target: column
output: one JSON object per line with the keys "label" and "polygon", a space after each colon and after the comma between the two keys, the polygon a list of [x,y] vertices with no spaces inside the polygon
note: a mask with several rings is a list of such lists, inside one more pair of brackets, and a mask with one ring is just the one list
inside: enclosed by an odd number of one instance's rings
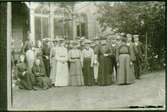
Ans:
{"label": "column", "polygon": [[72,24],[73,34],[72,32],[73,36],[73,40],[75,40],[76,36],[76,23],[74,13],[72,16]]}
{"label": "column", "polygon": [[50,3],[50,27],[49,25],[50,29],[50,38],[53,39],[54,39],[54,8],[52,3]]}
{"label": "column", "polygon": [[35,41],[35,24],[34,13],[34,9],[30,8],[30,30],[31,34],[30,38],[34,43]]}
{"label": "column", "polygon": [[11,47],[12,33],[12,6],[11,2],[8,2],[7,5],[7,91],[8,101],[7,99],[8,103],[7,102],[8,106],[8,109],[10,109],[12,105],[13,101],[12,90],[11,92],[12,84],[12,80],[11,76],[12,78],[11,74],[12,76],[11,65]]}

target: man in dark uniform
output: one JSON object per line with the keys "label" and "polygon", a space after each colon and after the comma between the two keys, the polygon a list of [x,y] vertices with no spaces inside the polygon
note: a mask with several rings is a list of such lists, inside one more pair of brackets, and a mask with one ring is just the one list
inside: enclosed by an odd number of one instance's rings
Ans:
{"label": "man in dark uniform", "polygon": [[140,66],[143,60],[143,54],[144,52],[143,45],[139,40],[139,35],[135,35],[133,36],[134,38],[134,44],[135,52],[136,60],[134,61],[134,65],[135,75],[137,79],[140,79],[140,67],[142,66]]}
{"label": "man in dark uniform", "polygon": [[50,57],[49,59],[50,55],[50,50],[49,41],[47,38],[44,42],[44,45],[42,50],[43,52],[43,61],[44,63],[47,76],[50,77]]}
{"label": "man in dark uniform", "polygon": [[116,35],[111,35],[111,46],[110,46],[112,57],[113,69],[115,69],[116,75],[117,77],[117,68],[116,55],[117,44],[116,41]]}

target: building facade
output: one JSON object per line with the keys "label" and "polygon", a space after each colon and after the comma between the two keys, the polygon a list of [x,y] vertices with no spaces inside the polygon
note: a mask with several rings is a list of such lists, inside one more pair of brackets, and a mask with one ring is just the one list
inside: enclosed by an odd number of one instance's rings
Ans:
{"label": "building facade", "polygon": [[34,42],[41,39],[45,38],[49,38],[53,39],[58,37],[68,39],[73,39],[83,37],[90,39],[92,39],[98,37],[100,33],[99,28],[99,26],[97,22],[95,13],[96,9],[91,9],[96,6],[92,5],[88,5],[80,10],[81,9],[77,9],[74,5],[72,6],[71,6],[67,4],[63,6],[61,3],[55,3],[48,2],[39,3],[41,2],[36,2],[30,3],[32,2],[25,3],[15,2],[17,3],[12,3],[12,35],[14,42],[15,40],[15,45],[22,45],[18,43],[24,42],[28,37],[28,33],[26,32],[31,32],[31,38]]}

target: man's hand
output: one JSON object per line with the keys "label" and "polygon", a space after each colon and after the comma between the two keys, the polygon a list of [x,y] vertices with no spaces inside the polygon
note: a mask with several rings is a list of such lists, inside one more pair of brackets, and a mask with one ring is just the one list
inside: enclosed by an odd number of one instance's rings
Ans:
{"label": "man's hand", "polygon": [[18,78],[17,80],[20,82],[21,80]]}
{"label": "man's hand", "polygon": [[93,67],[93,64],[91,64],[91,67]]}
{"label": "man's hand", "polygon": [[104,56],[108,56],[108,54],[104,54]]}
{"label": "man's hand", "polygon": [[49,59],[48,56],[44,56],[47,58],[45,59]]}
{"label": "man's hand", "polygon": [[117,63],[117,67],[119,67],[119,63]]}
{"label": "man's hand", "polygon": [[24,76],[26,72],[25,70],[22,74]]}

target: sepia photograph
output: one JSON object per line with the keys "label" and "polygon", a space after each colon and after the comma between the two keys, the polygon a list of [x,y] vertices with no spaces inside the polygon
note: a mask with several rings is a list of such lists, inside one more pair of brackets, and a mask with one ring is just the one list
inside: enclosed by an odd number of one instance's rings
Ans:
{"label": "sepia photograph", "polygon": [[[165,59],[165,2],[153,1],[132,2],[114,1],[86,1],[84,2],[0,2],[0,17],[5,16],[7,24],[7,64],[8,110],[17,110],[21,111],[34,110],[107,110],[165,110],[165,66],[166,68]],[[6,16],[2,12],[5,5],[6,7]],[[0,25],[4,21],[1,19]]]}

